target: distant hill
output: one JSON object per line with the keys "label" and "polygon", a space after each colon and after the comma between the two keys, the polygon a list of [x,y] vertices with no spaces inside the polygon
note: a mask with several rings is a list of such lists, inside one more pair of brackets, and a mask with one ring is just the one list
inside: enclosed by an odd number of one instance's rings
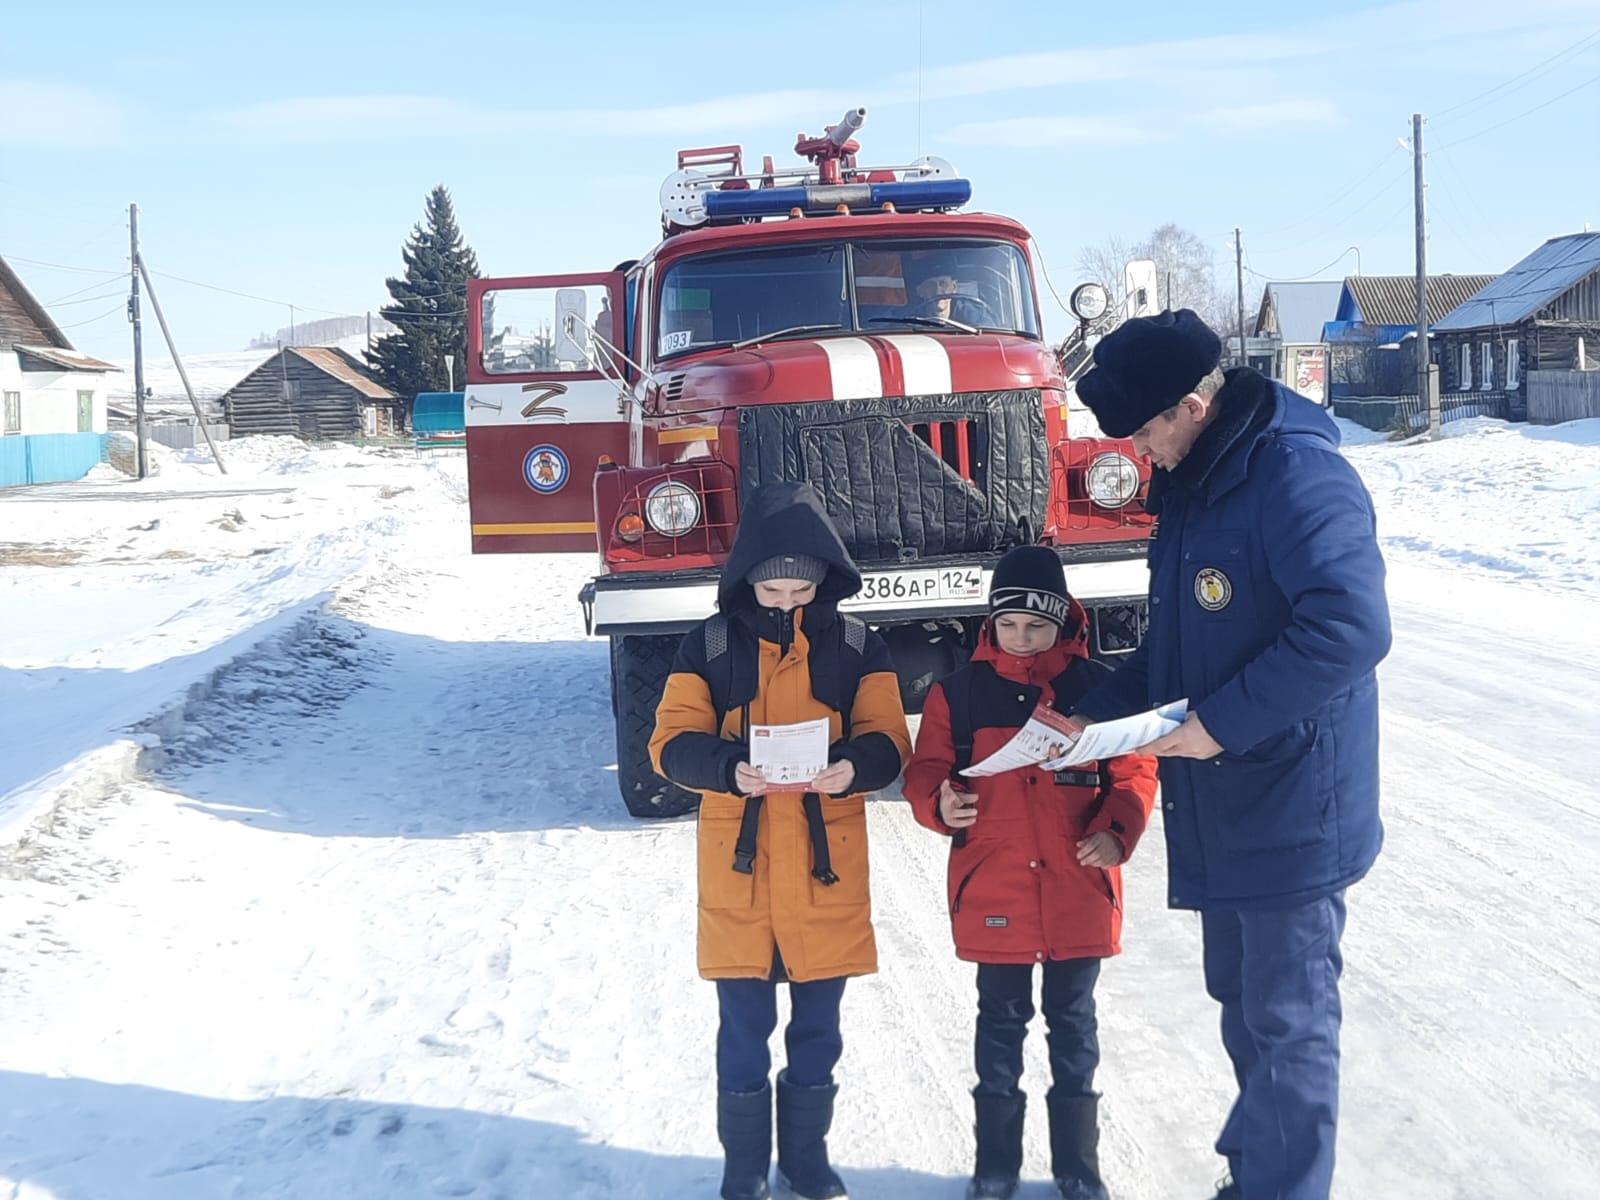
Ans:
{"label": "distant hill", "polygon": [[[295,324],[292,329],[282,328],[271,334],[263,332],[249,342],[248,350],[275,349],[280,345],[309,346],[322,346],[338,344],[348,339],[366,336],[369,320],[364,314],[327,318]],[[371,331],[374,338],[397,332],[396,326],[375,315],[371,318]]]}

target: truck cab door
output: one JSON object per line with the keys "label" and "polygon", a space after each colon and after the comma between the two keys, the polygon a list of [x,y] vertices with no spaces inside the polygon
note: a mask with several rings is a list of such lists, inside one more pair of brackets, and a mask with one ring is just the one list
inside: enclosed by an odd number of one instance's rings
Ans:
{"label": "truck cab door", "polygon": [[626,352],[623,274],[609,273],[469,280],[468,288],[468,363],[464,411],[473,553],[597,551],[596,520],[593,504],[593,476],[602,457],[627,462],[626,362],[606,348],[607,342]]}

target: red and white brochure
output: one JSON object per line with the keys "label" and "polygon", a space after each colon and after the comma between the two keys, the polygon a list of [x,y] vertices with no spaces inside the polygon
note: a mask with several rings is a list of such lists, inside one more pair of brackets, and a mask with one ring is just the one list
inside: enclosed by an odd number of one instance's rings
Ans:
{"label": "red and white brochure", "polygon": [[1036,707],[1029,721],[1000,750],[961,772],[970,777],[989,776],[1020,768],[1038,766],[1058,770],[1125,754],[1175,730],[1187,715],[1187,701],[1180,700],[1150,711],[1111,721],[1092,723],[1080,733],[1069,724],[1069,718],[1042,704]]}
{"label": "red and white brochure", "polygon": [[828,767],[830,724],[828,717],[810,721],[780,725],[751,725],[749,738],[750,765],[761,773],[768,782],[762,793],[809,791],[815,777]]}

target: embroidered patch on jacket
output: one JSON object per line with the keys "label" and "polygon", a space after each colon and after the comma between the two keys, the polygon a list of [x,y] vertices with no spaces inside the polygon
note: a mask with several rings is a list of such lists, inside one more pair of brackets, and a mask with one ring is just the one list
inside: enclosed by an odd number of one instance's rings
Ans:
{"label": "embroidered patch on jacket", "polygon": [[1220,570],[1213,567],[1204,567],[1196,574],[1194,586],[1196,601],[1207,611],[1216,612],[1226,607],[1232,601],[1233,589],[1230,579]]}
{"label": "embroidered patch on jacket", "polygon": [[990,916],[985,919],[986,926],[991,927],[1008,927],[1008,918],[1004,916]]}

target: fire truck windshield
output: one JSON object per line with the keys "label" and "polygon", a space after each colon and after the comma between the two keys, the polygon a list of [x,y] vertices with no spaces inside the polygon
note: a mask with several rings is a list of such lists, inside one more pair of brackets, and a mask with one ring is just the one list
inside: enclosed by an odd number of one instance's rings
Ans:
{"label": "fire truck windshield", "polygon": [[657,359],[703,350],[826,329],[853,332],[935,331],[946,326],[953,332],[994,331],[1039,337],[1033,285],[1026,258],[1016,245],[1000,240],[949,238],[882,238],[819,242],[707,254],[678,261],[666,269],[660,286]]}

